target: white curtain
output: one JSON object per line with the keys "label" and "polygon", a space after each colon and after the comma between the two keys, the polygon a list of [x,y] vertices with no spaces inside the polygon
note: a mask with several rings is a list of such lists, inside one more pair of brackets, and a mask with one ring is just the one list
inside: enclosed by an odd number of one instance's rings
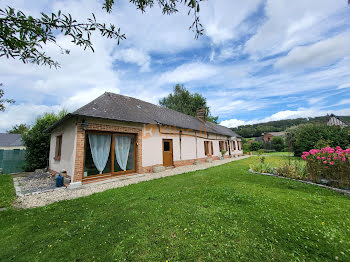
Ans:
{"label": "white curtain", "polygon": [[130,145],[131,141],[131,137],[129,136],[116,136],[115,139],[115,151],[116,159],[118,164],[122,170],[126,171],[126,167],[129,155]]}
{"label": "white curtain", "polygon": [[111,137],[110,135],[99,135],[89,134],[89,140],[93,161],[96,167],[100,174],[102,174],[108,160],[109,154],[110,153]]}

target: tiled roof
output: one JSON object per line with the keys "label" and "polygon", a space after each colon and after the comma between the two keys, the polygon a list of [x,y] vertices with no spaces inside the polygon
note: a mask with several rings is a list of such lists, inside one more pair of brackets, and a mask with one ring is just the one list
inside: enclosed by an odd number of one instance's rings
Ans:
{"label": "tiled roof", "polygon": [[169,125],[181,128],[190,129],[200,131],[206,131],[212,133],[235,137],[235,136],[239,136],[229,128],[209,122],[204,122],[195,117],[189,116],[185,114],[163,107],[130,97],[107,92],[86,105],[80,108],[71,114],[68,114],[63,120],[56,123],[47,130],[50,131],[63,121],[75,115],[80,116],[92,117],[108,119],[121,121],[150,124],[158,124]]}
{"label": "tiled roof", "polygon": [[22,135],[18,134],[0,133],[0,147],[20,146],[24,146],[24,144],[21,138],[21,136]]}

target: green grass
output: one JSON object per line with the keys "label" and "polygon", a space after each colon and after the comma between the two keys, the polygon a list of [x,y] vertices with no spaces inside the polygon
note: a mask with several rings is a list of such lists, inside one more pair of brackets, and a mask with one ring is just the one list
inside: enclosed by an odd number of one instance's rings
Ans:
{"label": "green grass", "polygon": [[[292,152],[266,152],[264,153],[263,154],[263,155],[272,156],[294,156],[294,153]],[[252,151],[251,154],[254,155],[258,155],[258,152],[256,151]]]}
{"label": "green grass", "polygon": [[12,203],[15,198],[15,193],[14,189],[12,176],[8,175],[0,175],[0,208],[9,207]]}
{"label": "green grass", "polygon": [[325,189],[289,180],[252,174],[247,171],[249,165],[255,159],[251,158],[208,169],[141,183],[111,190],[78,199],[56,203],[44,207],[27,210],[10,209],[0,213],[0,261],[172,261],[333,261],[337,258],[341,261],[350,261],[350,198]]}

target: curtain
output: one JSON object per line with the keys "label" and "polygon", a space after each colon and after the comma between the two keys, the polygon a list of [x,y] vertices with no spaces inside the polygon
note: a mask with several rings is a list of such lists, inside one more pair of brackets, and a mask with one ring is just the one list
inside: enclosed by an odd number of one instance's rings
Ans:
{"label": "curtain", "polygon": [[110,151],[111,140],[111,136],[109,135],[99,135],[89,134],[89,140],[91,151],[92,156],[94,164],[101,175],[105,168],[106,164],[107,163]]}
{"label": "curtain", "polygon": [[126,167],[129,155],[130,145],[131,141],[131,137],[129,136],[116,136],[115,139],[115,151],[116,159],[118,164],[122,170],[126,171]]}

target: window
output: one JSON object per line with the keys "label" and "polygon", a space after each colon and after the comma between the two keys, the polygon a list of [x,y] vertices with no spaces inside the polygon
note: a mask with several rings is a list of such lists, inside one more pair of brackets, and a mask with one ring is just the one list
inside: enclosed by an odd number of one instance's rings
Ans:
{"label": "window", "polygon": [[164,151],[170,151],[170,142],[166,141],[164,141]]}
{"label": "window", "polygon": [[56,138],[56,144],[55,155],[54,159],[56,160],[60,160],[61,158],[62,142],[62,135],[58,136]]}
{"label": "window", "polygon": [[213,145],[212,141],[204,141],[204,145],[205,153],[206,156],[210,156],[213,155]]}
{"label": "window", "polygon": [[219,141],[219,150],[220,152],[224,150],[224,141]]}
{"label": "window", "polygon": [[85,149],[84,172],[84,176],[85,178],[98,175],[115,175],[135,172],[136,166],[136,136],[132,134],[100,132],[88,132],[85,137]]}

